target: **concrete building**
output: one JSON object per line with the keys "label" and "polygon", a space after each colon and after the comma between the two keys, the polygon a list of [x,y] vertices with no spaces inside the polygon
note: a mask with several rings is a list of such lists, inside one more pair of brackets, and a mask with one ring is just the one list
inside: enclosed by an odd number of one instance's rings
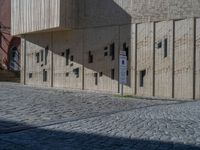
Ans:
{"label": "concrete building", "polygon": [[15,37],[11,36],[11,30],[10,32],[11,24],[11,0],[0,0],[0,67],[3,69],[10,70],[19,71],[20,67],[20,59],[19,61],[20,55],[19,51],[20,45],[20,38]]}
{"label": "concrete building", "polygon": [[200,99],[200,18],[200,0],[101,0],[12,0],[12,34],[21,36],[22,40],[21,55],[22,64],[21,71],[21,82],[28,85],[54,87],[60,87],[74,89],[94,90],[115,93],[120,92],[119,75],[119,55],[120,51],[126,51],[128,58],[128,68],[127,70],[128,82],[124,89],[125,94],[141,96],[152,96],[168,98],[195,99]]}

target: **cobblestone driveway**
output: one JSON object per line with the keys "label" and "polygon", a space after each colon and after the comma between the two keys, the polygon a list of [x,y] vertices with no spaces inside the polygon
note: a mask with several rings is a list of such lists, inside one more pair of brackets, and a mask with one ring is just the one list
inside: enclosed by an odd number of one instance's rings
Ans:
{"label": "cobblestone driveway", "polygon": [[136,99],[124,99],[115,97],[111,95],[83,92],[79,92],[29,87],[16,84],[6,83],[0,83],[0,150],[30,150],[117,150],[200,150],[200,102],[178,101],[168,101]]}

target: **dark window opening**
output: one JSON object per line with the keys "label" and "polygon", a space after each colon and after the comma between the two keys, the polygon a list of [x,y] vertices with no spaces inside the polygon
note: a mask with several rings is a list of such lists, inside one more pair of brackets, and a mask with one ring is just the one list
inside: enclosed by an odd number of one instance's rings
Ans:
{"label": "dark window opening", "polygon": [[43,73],[43,82],[47,82],[47,72],[44,68]]}
{"label": "dark window opening", "polygon": [[127,60],[129,59],[129,49],[126,44],[125,42],[123,45],[123,51],[125,51],[126,52]]}
{"label": "dark window opening", "polygon": [[111,79],[114,80],[115,78],[115,69],[111,69]]}
{"label": "dark window opening", "polygon": [[32,78],[32,73],[29,73],[29,78]]}
{"label": "dark window opening", "polygon": [[70,59],[70,61],[74,61],[74,56],[71,56]]}
{"label": "dark window opening", "polygon": [[39,63],[39,53],[36,53],[36,62]]}
{"label": "dark window opening", "polygon": [[73,67],[74,64],[72,63],[71,62],[70,67]]}
{"label": "dark window opening", "polygon": [[41,49],[41,61],[43,61],[44,53],[43,49],[42,51]]}
{"label": "dark window opening", "polygon": [[66,75],[67,78],[69,76],[69,72],[67,72]]}
{"label": "dark window opening", "polygon": [[108,49],[107,45],[104,49],[104,50],[108,50]]}
{"label": "dark window opening", "polygon": [[70,49],[67,49],[66,52],[66,65],[69,65],[69,61]]}
{"label": "dark window opening", "polygon": [[140,87],[144,87],[144,79],[146,74],[146,70],[142,70],[141,72],[140,70]]}
{"label": "dark window opening", "polygon": [[98,85],[98,73],[94,73],[95,81],[95,85]]}
{"label": "dark window opening", "polygon": [[45,48],[45,65],[47,65],[48,52],[49,49],[48,46]]}
{"label": "dark window opening", "polygon": [[168,40],[166,39],[164,39],[164,57],[165,59],[168,55]]}
{"label": "dark window opening", "polygon": [[101,78],[103,76],[103,72],[100,72],[99,75]]}
{"label": "dark window opening", "polygon": [[160,42],[162,41],[158,42],[157,47],[158,49],[162,48],[162,42]]}
{"label": "dark window opening", "polygon": [[89,51],[88,56],[89,54],[88,59],[88,63],[93,63],[93,54],[92,56],[91,51]]}
{"label": "dark window opening", "polygon": [[108,56],[108,52],[104,52],[104,56]]}
{"label": "dark window opening", "polygon": [[78,77],[79,79],[79,68],[77,68],[73,70],[73,72],[77,79]]}
{"label": "dark window opening", "polygon": [[129,71],[127,69],[127,77],[129,75]]}
{"label": "dark window opening", "polygon": [[115,43],[112,43],[110,46],[110,55],[112,58],[113,61],[115,58]]}
{"label": "dark window opening", "polygon": [[65,56],[65,53],[63,52],[62,51],[61,56]]}

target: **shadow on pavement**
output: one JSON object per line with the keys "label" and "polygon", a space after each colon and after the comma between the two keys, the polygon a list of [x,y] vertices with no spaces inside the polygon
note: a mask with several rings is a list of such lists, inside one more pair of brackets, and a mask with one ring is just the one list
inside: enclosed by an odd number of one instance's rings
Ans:
{"label": "shadow on pavement", "polygon": [[84,132],[80,133],[76,132],[60,131],[45,129],[43,129],[27,125],[8,121],[4,121],[0,120],[0,150],[200,150],[200,147],[194,145],[190,145],[178,143],[166,142],[149,140],[135,139],[124,138],[116,137],[85,133]]}

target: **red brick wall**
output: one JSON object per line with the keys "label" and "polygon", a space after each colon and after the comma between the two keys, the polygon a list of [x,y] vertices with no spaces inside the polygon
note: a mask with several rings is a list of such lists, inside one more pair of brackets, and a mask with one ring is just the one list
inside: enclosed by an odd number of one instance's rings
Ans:
{"label": "red brick wall", "polygon": [[16,37],[12,37],[10,34],[11,20],[11,0],[0,0],[0,24],[1,28],[0,33],[0,62],[5,69],[9,69],[10,55],[10,54],[9,50],[13,47],[17,47],[19,50],[20,43],[20,39]]}

